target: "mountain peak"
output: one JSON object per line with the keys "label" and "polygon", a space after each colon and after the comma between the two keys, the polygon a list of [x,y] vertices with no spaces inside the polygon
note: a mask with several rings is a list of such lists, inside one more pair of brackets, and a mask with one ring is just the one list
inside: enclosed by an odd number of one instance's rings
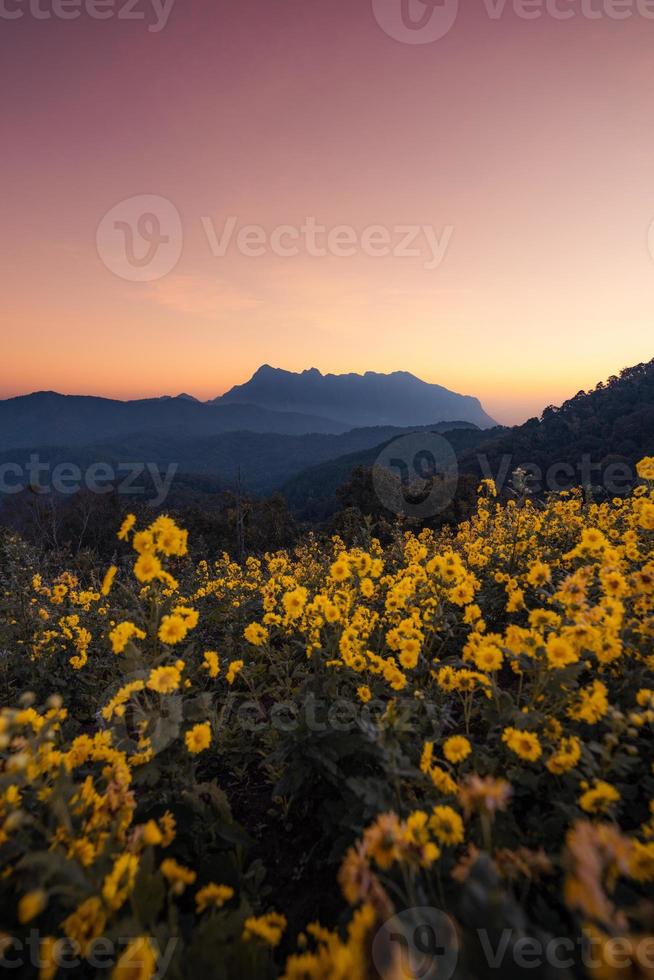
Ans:
{"label": "mountain peak", "polygon": [[396,371],[389,374],[367,371],[363,374],[323,374],[315,366],[297,373],[266,364],[259,367],[249,381],[226,392],[217,402],[257,405],[268,410],[314,414],[356,427],[383,425],[405,426],[424,425],[453,420],[469,422],[480,427],[490,427],[496,424],[485,412],[477,399],[450,391],[442,386],[427,383],[406,371]]}

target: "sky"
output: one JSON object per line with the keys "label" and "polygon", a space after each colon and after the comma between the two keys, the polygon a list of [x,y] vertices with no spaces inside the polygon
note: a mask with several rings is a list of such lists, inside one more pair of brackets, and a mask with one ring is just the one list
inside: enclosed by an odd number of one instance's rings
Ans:
{"label": "sky", "polygon": [[518,423],[654,353],[654,1],[638,0],[467,0],[425,4],[420,0],[129,0],[4,0],[0,0],[2,359],[0,398],[43,389],[126,398],[186,392],[209,399],[246,380],[262,362],[296,371],[315,366],[324,372],[406,371],[479,399],[501,423]]}

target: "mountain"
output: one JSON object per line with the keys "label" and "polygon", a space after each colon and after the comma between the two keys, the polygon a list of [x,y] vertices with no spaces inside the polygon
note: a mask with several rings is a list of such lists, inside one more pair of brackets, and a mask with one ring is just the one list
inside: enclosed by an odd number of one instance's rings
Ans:
{"label": "mountain", "polygon": [[380,425],[402,428],[455,420],[483,427],[493,424],[476,399],[457,395],[435,385],[428,385],[408,373],[324,376],[314,368],[297,375],[263,365],[247,383],[210,402],[201,402],[185,392],[175,396],[123,401],[92,396],[63,395],[53,391],[43,391],[0,401],[0,450],[49,446],[81,447],[101,440],[124,439],[127,435],[153,433],[170,438],[196,439],[231,432],[271,433],[288,435],[339,434],[354,428],[368,428]]}
{"label": "mountain", "polygon": [[401,427],[430,425],[438,421],[463,420],[484,429],[497,424],[484,411],[478,399],[455,393],[441,386],[424,382],[408,372],[398,371],[387,375],[368,371],[364,374],[324,375],[314,367],[298,374],[263,364],[248,382],[234,387],[216,400],[216,404],[251,404],[275,411],[302,413],[307,412],[359,427],[390,425]]}
{"label": "mountain", "polygon": [[314,413],[276,412],[253,404],[201,403],[184,396],[122,401],[90,396],[69,396],[51,392],[39,392],[0,401],[0,450],[38,446],[79,446],[103,439],[120,438],[132,433],[156,432],[165,435],[192,438],[242,430],[265,433],[297,434],[312,433],[340,433],[351,427],[345,423],[318,417]]}
{"label": "mountain", "polygon": [[[635,464],[644,457],[654,455],[654,364],[654,360],[624,370],[588,392],[582,391],[558,407],[548,406],[539,418],[534,418],[519,426],[482,431],[451,431],[446,436],[457,456],[461,493],[466,494],[485,477],[494,477],[500,492],[509,490],[512,473],[520,466],[527,472],[531,491],[538,495],[586,484],[593,485],[597,499],[605,499],[625,492],[635,481]],[[342,506],[342,490],[358,472],[364,513],[373,495],[371,469],[384,445],[380,445],[318,464],[292,476],[281,489],[296,512],[305,519],[323,519]]]}

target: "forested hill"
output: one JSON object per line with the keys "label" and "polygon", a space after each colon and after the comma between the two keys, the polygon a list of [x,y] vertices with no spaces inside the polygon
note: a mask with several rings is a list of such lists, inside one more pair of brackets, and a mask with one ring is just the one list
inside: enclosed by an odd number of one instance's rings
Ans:
{"label": "forested hill", "polygon": [[572,466],[577,473],[589,457],[595,468],[593,482],[599,482],[600,468],[622,461],[632,466],[642,457],[654,454],[654,360],[626,369],[587,392],[582,391],[558,407],[548,406],[539,419],[534,418],[521,425],[497,434],[473,452],[465,452],[459,460],[462,471],[482,473],[487,463],[495,472],[509,456],[511,468],[531,465],[544,470],[558,464]]}

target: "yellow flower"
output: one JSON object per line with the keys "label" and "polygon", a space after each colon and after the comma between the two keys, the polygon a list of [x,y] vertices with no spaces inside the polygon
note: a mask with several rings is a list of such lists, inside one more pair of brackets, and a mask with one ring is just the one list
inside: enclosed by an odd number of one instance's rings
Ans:
{"label": "yellow flower", "polygon": [[446,740],[443,746],[443,753],[445,757],[450,763],[455,764],[464,760],[470,755],[472,748],[468,739],[463,736],[452,736]]}
{"label": "yellow flower", "polygon": [[146,684],[147,688],[161,694],[169,694],[176,690],[179,686],[181,679],[181,674],[179,669],[175,666],[162,666],[152,670]]}
{"label": "yellow flower", "polygon": [[285,594],[282,599],[282,603],[289,619],[294,619],[299,617],[303,611],[307,601],[307,589],[302,587],[298,587],[292,591]]}
{"label": "yellow flower", "polygon": [[579,691],[577,702],[568,709],[569,716],[575,720],[580,720],[592,725],[596,723],[607,714],[609,708],[607,687],[601,682],[595,679],[588,688]]}
{"label": "yellow flower", "polygon": [[106,915],[103,908],[102,900],[96,896],[92,896],[81,903],[75,911],[64,920],[62,928],[66,936],[79,944],[82,954],[86,956],[91,945],[104,931],[106,924]]}
{"label": "yellow flower", "polygon": [[178,605],[173,610],[173,614],[183,619],[188,630],[192,629],[196,627],[199,621],[199,613],[193,608],[183,605]]}
{"label": "yellow flower", "polygon": [[149,820],[143,827],[143,840],[146,845],[155,846],[162,844],[163,836],[161,831],[155,820]]}
{"label": "yellow flower", "polygon": [[268,632],[264,627],[257,623],[251,623],[244,629],[244,637],[248,642],[257,647],[261,646],[267,642],[269,636]]}
{"label": "yellow flower", "polygon": [[352,572],[349,564],[344,558],[339,558],[331,565],[330,572],[331,577],[337,582],[342,582],[351,577]]}
{"label": "yellow flower", "polygon": [[156,546],[159,551],[168,556],[184,556],[187,552],[188,532],[177,527],[173,520],[162,516],[153,524],[151,529],[156,537]]}
{"label": "yellow flower", "polygon": [[441,843],[447,845],[456,845],[461,843],[464,839],[464,830],[463,821],[460,815],[451,807],[441,805],[433,808],[432,814],[429,820],[429,826]]}
{"label": "yellow flower", "polygon": [[117,536],[119,540],[126,540],[129,534],[136,522],[136,518],[134,514],[128,514],[124,520],[118,532]]}
{"label": "yellow flower", "polygon": [[473,653],[473,659],[478,669],[487,672],[498,671],[501,667],[504,659],[502,652],[497,646],[491,644],[489,645],[484,645]]}
{"label": "yellow flower", "polygon": [[433,742],[428,741],[424,743],[421,756],[420,767],[421,772],[427,775],[432,767],[434,746]]}
{"label": "yellow flower", "polygon": [[366,853],[371,857],[382,870],[388,870],[399,858],[401,853],[400,846],[403,835],[402,826],[396,814],[391,812],[379,815],[373,824],[365,829],[363,841]]}
{"label": "yellow flower", "polygon": [[192,729],[186,732],[185,739],[186,746],[189,752],[193,754],[197,754],[207,749],[211,743],[211,727],[209,722],[196,724]]}
{"label": "yellow flower", "polygon": [[154,536],[151,530],[148,529],[135,533],[132,542],[132,547],[138,554],[142,555],[146,553],[151,553],[155,551],[155,541]]}
{"label": "yellow flower", "polygon": [[406,669],[414,669],[417,665],[421,647],[420,642],[415,638],[408,638],[401,641],[401,650],[399,658],[401,666]]}
{"label": "yellow flower", "polygon": [[12,784],[7,787],[7,788],[4,794],[5,803],[9,806],[15,806],[20,805],[22,797],[20,789],[16,785]]}
{"label": "yellow flower", "polygon": [[637,464],[637,473],[640,478],[647,481],[654,481],[654,457],[646,457]]}
{"label": "yellow flower", "polygon": [[242,660],[231,661],[226,676],[226,680],[229,685],[233,685],[234,681],[244,666],[244,661]]}
{"label": "yellow flower", "polygon": [[166,848],[172,843],[176,835],[176,824],[175,819],[169,811],[166,811],[160,819],[159,822],[163,838],[161,844],[162,847]]}
{"label": "yellow flower", "polygon": [[264,916],[247,918],[244,924],[244,939],[251,939],[253,936],[261,939],[272,947],[276,947],[280,942],[286,927],[287,921],[285,917],[276,913],[272,912]]}
{"label": "yellow flower", "polygon": [[168,645],[174,645],[182,641],[186,636],[188,632],[188,626],[186,621],[182,616],[174,615],[165,615],[162,619],[158,633],[159,639],[164,643]]}
{"label": "yellow flower", "polygon": [[608,809],[615,803],[620,800],[620,794],[617,789],[610,784],[601,780],[597,780],[593,787],[587,789],[582,795],[579,800],[580,807],[585,811],[592,814],[604,813]]}
{"label": "yellow flower", "polygon": [[546,648],[546,652],[549,669],[560,669],[574,663],[578,662],[579,658],[569,641],[563,637],[557,636],[552,634],[548,638]]}
{"label": "yellow flower", "polygon": [[133,639],[138,639],[142,640],[146,638],[146,633],[137,627],[133,623],[125,621],[119,624],[109,633],[109,639],[114,653],[117,654],[124,652],[129,642]]}
{"label": "yellow flower", "polygon": [[39,980],[54,980],[59,969],[61,950],[63,942],[53,937],[46,937],[39,943],[39,957],[40,963],[39,976]]}
{"label": "yellow flower", "polygon": [[654,690],[646,688],[642,688],[637,692],[636,699],[637,704],[642,708],[654,708]]}
{"label": "yellow flower", "polygon": [[102,890],[102,897],[111,910],[120,909],[133,889],[140,859],[134,854],[124,853],[117,858],[111,871],[104,879]]}
{"label": "yellow flower", "polygon": [[173,858],[167,858],[160,864],[160,871],[166,879],[173,887],[174,893],[181,894],[186,886],[193,884],[196,880],[197,876],[196,872],[180,864]]}
{"label": "yellow flower", "polygon": [[629,859],[629,872],[632,878],[640,882],[650,882],[654,880],[654,841],[645,843],[635,840],[632,843],[632,849]]}
{"label": "yellow flower", "polygon": [[28,892],[19,899],[17,912],[19,924],[27,924],[39,915],[43,910],[47,903],[47,894],[43,889],[39,889]]}
{"label": "yellow flower", "polygon": [[522,759],[528,761],[536,761],[542,755],[542,749],[537,734],[526,731],[522,731],[509,727],[504,730],[502,737],[502,741],[506,743],[509,749]]}
{"label": "yellow flower", "polygon": [[558,749],[546,763],[547,770],[556,775],[561,775],[575,767],[581,757],[581,744],[578,738],[573,736],[562,740]]}
{"label": "yellow flower", "polygon": [[372,694],[368,686],[361,686],[357,688],[357,694],[360,700],[364,704],[369,703],[372,698]]}
{"label": "yellow flower", "polygon": [[149,937],[139,937],[131,941],[120,957],[112,973],[112,980],[150,980],[155,975],[157,968],[157,955]]}
{"label": "yellow flower", "polygon": [[208,908],[220,908],[234,896],[234,889],[228,886],[220,884],[210,883],[197,891],[195,898],[198,915]]}
{"label": "yellow flower", "polygon": [[435,787],[444,795],[448,796],[455,795],[458,790],[457,784],[444,769],[438,766],[433,766],[428,773]]}
{"label": "yellow flower", "polygon": [[134,576],[141,582],[146,583],[161,577],[163,570],[160,560],[157,556],[149,552],[144,552],[138,558],[134,566]]}
{"label": "yellow flower", "polygon": [[203,669],[207,670],[211,678],[217,677],[220,672],[220,659],[216,651],[205,651],[203,658]]}
{"label": "yellow flower", "polygon": [[101,593],[103,596],[107,596],[111,589],[118,570],[117,566],[113,565],[106,571],[101,588]]}
{"label": "yellow flower", "polygon": [[531,567],[526,577],[528,584],[529,584],[535,587],[543,586],[551,581],[551,570],[549,565],[537,560]]}

